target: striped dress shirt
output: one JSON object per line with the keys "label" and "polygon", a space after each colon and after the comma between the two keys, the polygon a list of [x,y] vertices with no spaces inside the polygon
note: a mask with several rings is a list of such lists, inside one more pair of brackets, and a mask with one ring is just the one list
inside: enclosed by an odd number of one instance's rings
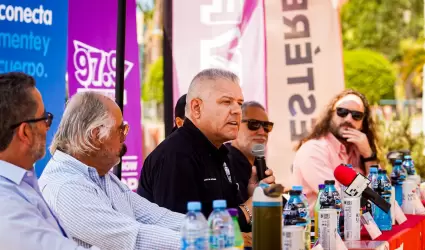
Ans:
{"label": "striped dress shirt", "polygon": [[39,180],[42,193],[49,206],[54,210],[69,233],[79,245],[87,247],[94,245],[104,250],[119,250],[160,249],[180,249],[180,229],[184,218],[183,214],[175,213],[148,201],[132,191],[113,174],[109,173],[103,176],[99,176],[96,169],[86,165],[69,155],[57,150],[52,157]]}

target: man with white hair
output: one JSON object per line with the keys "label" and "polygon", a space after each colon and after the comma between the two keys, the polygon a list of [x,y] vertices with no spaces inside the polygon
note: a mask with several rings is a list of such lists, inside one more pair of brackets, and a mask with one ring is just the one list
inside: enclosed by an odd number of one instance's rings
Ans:
{"label": "man with white hair", "polygon": [[[241,119],[241,106],[244,101],[238,78],[235,74],[226,70],[216,69],[206,69],[197,74],[192,81],[187,94],[186,101],[185,120],[183,125],[169,136],[148,156],[144,163],[140,179],[138,193],[149,200],[177,212],[185,213],[188,201],[202,201],[202,213],[207,217],[211,213],[214,200],[227,200],[227,207],[239,209],[239,224],[242,231],[251,232],[252,212],[252,199],[242,201],[238,188],[238,182],[235,178],[235,173],[229,164],[228,151],[224,143],[237,137]],[[255,167],[252,174],[248,192],[251,196],[254,189],[258,184]],[[265,174],[271,176],[262,181],[268,183],[275,182],[271,170],[267,170]]]}
{"label": "man with white hair", "polygon": [[50,206],[58,215],[74,239],[81,245],[85,246],[96,245],[102,249],[121,250],[156,249],[180,249],[180,228],[185,215],[172,212],[148,201],[133,192],[114,175],[110,170],[119,163],[120,159],[126,152],[125,139],[130,127],[124,122],[120,108],[109,98],[96,92],[85,92],[74,95],[67,105],[61,121],[50,148],[52,158],[47,165],[40,179],[40,184],[43,195]]}

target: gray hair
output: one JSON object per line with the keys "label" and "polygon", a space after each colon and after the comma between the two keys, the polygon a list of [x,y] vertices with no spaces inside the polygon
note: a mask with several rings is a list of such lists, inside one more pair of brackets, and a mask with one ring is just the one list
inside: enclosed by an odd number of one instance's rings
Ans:
{"label": "gray hair", "polygon": [[264,111],[266,111],[263,105],[256,101],[246,101],[248,102],[244,102],[241,107],[242,111],[242,118],[244,118],[246,114],[246,109],[250,107],[259,108],[263,110]]}
{"label": "gray hair", "polygon": [[190,113],[190,101],[195,98],[199,98],[201,95],[201,93],[209,93],[208,89],[205,89],[202,83],[206,80],[213,80],[223,79],[231,81],[239,84],[239,77],[232,72],[227,70],[216,68],[211,68],[203,70],[196,75],[192,80],[187,93],[185,111],[186,115]]}
{"label": "gray hair", "polygon": [[51,155],[58,149],[72,155],[77,155],[86,154],[99,149],[91,142],[93,138],[93,130],[99,128],[99,138],[101,141],[109,137],[111,130],[115,124],[115,121],[102,99],[107,97],[99,93],[89,91],[75,94],[68,102],[58,129],[53,139],[50,149]]}

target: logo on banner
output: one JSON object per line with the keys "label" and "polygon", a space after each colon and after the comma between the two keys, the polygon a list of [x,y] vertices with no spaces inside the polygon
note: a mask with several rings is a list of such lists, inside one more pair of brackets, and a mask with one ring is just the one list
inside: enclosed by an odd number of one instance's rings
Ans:
{"label": "logo on banner", "polygon": [[214,36],[210,39],[201,39],[200,44],[200,63],[201,69],[210,68],[225,68],[235,73],[239,76],[241,84],[243,81],[243,57],[242,57],[240,40],[243,32],[242,20],[245,12],[241,18],[240,14],[243,9],[243,1],[237,0],[215,0],[209,5],[200,5],[200,22],[208,27],[220,28],[224,31],[219,35]]}
{"label": "logo on banner", "polygon": [[[108,52],[91,46],[80,41],[73,40],[75,51],[73,55],[73,62],[75,70],[74,75],[79,84],[85,88],[78,88],[78,92],[91,90],[95,90],[112,98],[115,99],[115,90],[114,90],[116,78],[116,51],[112,50]],[[124,79],[126,79],[135,64],[126,60],[125,62]],[[124,91],[124,104],[126,104],[126,91]]]}

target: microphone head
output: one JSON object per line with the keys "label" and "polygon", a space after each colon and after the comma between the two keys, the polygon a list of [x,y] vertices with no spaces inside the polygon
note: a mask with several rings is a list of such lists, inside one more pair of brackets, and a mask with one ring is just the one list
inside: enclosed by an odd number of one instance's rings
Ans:
{"label": "microphone head", "polygon": [[343,185],[345,186],[349,186],[353,181],[356,178],[357,174],[354,170],[350,168],[343,165],[339,165],[334,171],[334,175],[335,179]]}
{"label": "microphone head", "polygon": [[251,149],[252,154],[256,157],[264,157],[265,155],[265,145],[263,144],[254,144],[252,147],[252,151]]}

